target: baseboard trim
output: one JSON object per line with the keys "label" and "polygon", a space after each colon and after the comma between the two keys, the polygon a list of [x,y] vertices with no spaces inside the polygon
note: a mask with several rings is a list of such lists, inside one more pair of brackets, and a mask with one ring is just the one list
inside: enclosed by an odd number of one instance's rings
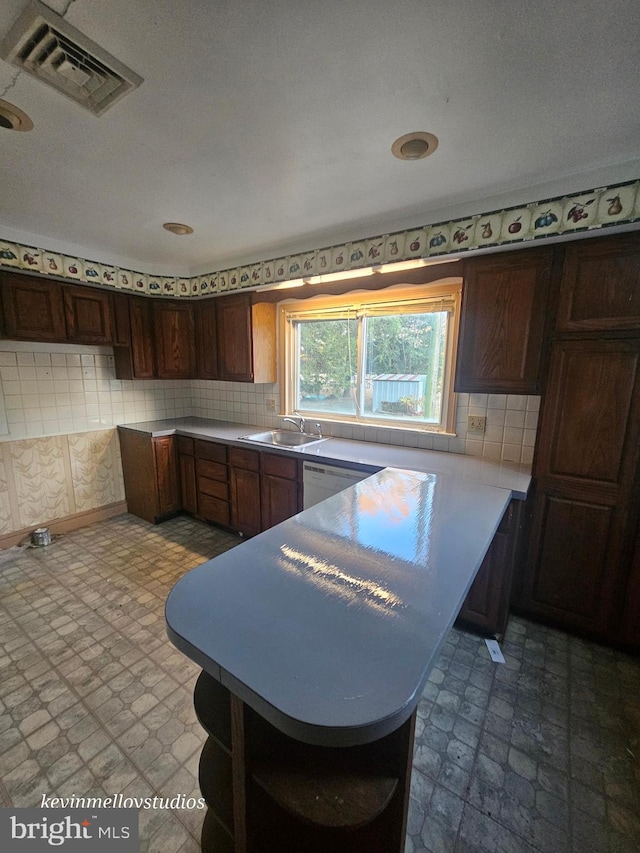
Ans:
{"label": "baseboard trim", "polygon": [[64,518],[46,521],[41,524],[0,536],[0,550],[9,548],[21,543],[38,527],[48,527],[52,534],[63,534],[127,512],[127,501],[119,501],[107,505],[66,516]]}

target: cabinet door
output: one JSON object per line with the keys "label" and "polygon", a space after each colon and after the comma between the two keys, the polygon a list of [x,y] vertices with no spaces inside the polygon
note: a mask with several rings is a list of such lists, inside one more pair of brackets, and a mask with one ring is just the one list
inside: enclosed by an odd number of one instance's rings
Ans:
{"label": "cabinet door", "polygon": [[129,311],[129,296],[122,293],[112,294],[113,314],[113,340],[114,346],[120,346],[131,347],[131,329]]}
{"label": "cabinet door", "polygon": [[456,371],[455,390],[460,392],[531,394],[537,393],[547,298],[549,289],[552,249],[537,249],[471,260],[465,263],[461,322]]}
{"label": "cabinet door", "polygon": [[584,240],[569,244],[566,251],[563,267],[557,325],[557,331],[584,331],[640,329],[640,234],[634,233],[596,240]]}
{"label": "cabinet door", "polygon": [[180,499],[174,442],[173,435],[159,438],[153,439],[154,454],[156,469],[158,500],[158,515],[162,516],[173,512],[177,512],[180,508]]}
{"label": "cabinet door", "polygon": [[231,526],[236,530],[246,535],[254,535],[260,532],[261,528],[260,481],[260,474],[256,471],[252,471],[241,468],[230,468],[231,517]]}
{"label": "cabinet door", "polygon": [[69,339],[77,343],[94,344],[108,344],[113,342],[113,332],[111,298],[111,293],[86,287],[74,286],[63,287],[65,314]]}
{"label": "cabinet door", "polygon": [[253,381],[252,326],[252,321],[250,297],[246,294],[231,296],[218,300],[216,324],[217,335],[218,369],[220,379],[234,381]]}
{"label": "cabinet door", "polygon": [[289,518],[300,511],[300,488],[297,481],[266,474],[261,476],[261,505],[262,529],[265,530]]}
{"label": "cabinet door", "polygon": [[158,508],[156,464],[152,442],[149,436],[128,429],[118,428],[126,500],[129,512],[151,523],[155,523],[159,514]]}
{"label": "cabinet door", "polygon": [[510,591],[514,568],[514,560],[517,547],[522,501],[512,500],[506,512],[459,613],[458,619],[484,633],[498,636],[504,633],[508,619]]}
{"label": "cabinet door", "polygon": [[519,605],[529,613],[605,637],[610,636],[618,592],[625,575],[622,556],[628,552],[627,532],[632,489],[640,447],[640,340],[578,340],[557,342],[552,350],[549,383],[541,418],[536,468],[537,492],[533,509],[530,550]]}
{"label": "cabinet door", "polygon": [[189,305],[183,305],[168,301],[153,303],[155,327],[155,345],[157,377],[165,379],[184,379],[195,378],[195,345],[193,307]]}
{"label": "cabinet door", "polygon": [[197,377],[201,379],[218,379],[218,365],[216,319],[216,300],[211,299],[196,304],[196,327]]}
{"label": "cabinet door", "polygon": [[179,468],[180,488],[182,508],[188,512],[196,514],[198,510],[195,458],[192,455],[182,454],[179,454]]}
{"label": "cabinet door", "polygon": [[35,279],[20,275],[4,274],[2,278],[2,301],[4,312],[6,337],[16,339],[49,342],[65,342],[67,338],[62,291],[62,285],[53,281]]}
{"label": "cabinet door", "polygon": [[151,379],[155,377],[155,365],[153,341],[153,329],[152,304],[148,299],[131,297],[129,305],[131,333],[131,353],[134,377],[141,379]]}

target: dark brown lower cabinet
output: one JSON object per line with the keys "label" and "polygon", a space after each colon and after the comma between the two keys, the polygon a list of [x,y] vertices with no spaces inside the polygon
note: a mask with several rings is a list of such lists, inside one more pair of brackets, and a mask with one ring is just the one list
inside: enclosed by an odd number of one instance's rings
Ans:
{"label": "dark brown lower cabinet", "polygon": [[606,340],[590,339],[557,340],[552,348],[548,386],[541,415],[536,466],[536,494],[533,505],[528,556],[514,601],[520,612],[609,641],[619,641],[621,620],[629,620],[628,632],[633,633],[633,616],[623,614],[626,584],[629,578],[637,520],[634,497],[639,470],[640,442],[640,340],[623,338]]}
{"label": "dark brown lower cabinet", "polygon": [[197,717],[208,734],[199,763],[199,784],[208,808],[202,829],[201,842],[203,853],[287,853],[295,851],[318,853],[401,853],[404,848],[416,713],[395,731],[380,740],[361,746],[336,748],[308,745],[285,735],[204,671],[195,685],[194,700]]}
{"label": "dark brown lower cabinet", "polygon": [[190,438],[181,436],[177,436],[178,466],[182,509],[195,515],[198,510],[196,468],[194,445],[194,440]]}
{"label": "dark brown lower cabinet", "polygon": [[125,429],[119,429],[119,434],[125,491],[129,512],[152,523],[156,523],[178,512],[181,507],[177,462],[173,436],[168,436],[153,438],[148,435]]}
{"label": "dark brown lower cabinet", "polygon": [[261,529],[265,530],[280,523],[299,512],[302,508],[301,504],[302,494],[298,460],[274,454],[261,453]]}
{"label": "dark brown lower cabinet", "polygon": [[259,451],[229,447],[231,526],[241,534],[251,536],[260,532],[262,528],[261,519],[260,478],[260,456]]}
{"label": "dark brown lower cabinet", "polygon": [[492,542],[458,616],[458,622],[488,635],[501,637],[504,633],[508,620],[511,588],[518,548],[520,531],[524,502],[515,499],[510,502]]}
{"label": "dark brown lower cabinet", "polygon": [[195,440],[195,466],[198,510],[198,517],[206,521],[228,527],[230,523],[229,478],[229,472],[227,464],[227,447],[221,443],[201,440]]}

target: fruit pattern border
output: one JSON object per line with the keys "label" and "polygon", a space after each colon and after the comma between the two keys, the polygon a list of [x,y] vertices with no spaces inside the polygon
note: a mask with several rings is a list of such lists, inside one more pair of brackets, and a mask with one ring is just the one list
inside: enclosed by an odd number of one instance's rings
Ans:
{"label": "fruit pattern border", "polygon": [[192,277],[157,276],[0,239],[0,268],[17,268],[67,281],[76,281],[155,296],[197,297],[216,293],[242,290],[302,278],[407,260],[439,258],[474,250],[529,242],[640,221],[640,179],[462,218],[423,226]]}

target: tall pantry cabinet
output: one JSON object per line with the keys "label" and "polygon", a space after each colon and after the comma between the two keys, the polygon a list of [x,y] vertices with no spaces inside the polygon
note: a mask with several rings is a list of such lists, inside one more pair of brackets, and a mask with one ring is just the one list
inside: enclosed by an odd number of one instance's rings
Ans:
{"label": "tall pantry cabinet", "polygon": [[542,406],[534,471],[535,483],[529,554],[515,600],[517,608],[533,616],[615,642],[639,646],[640,562],[638,541],[640,434],[640,239],[638,233],[599,240],[578,241],[567,247],[562,270],[555,327],[552,337],[548,376]]}

